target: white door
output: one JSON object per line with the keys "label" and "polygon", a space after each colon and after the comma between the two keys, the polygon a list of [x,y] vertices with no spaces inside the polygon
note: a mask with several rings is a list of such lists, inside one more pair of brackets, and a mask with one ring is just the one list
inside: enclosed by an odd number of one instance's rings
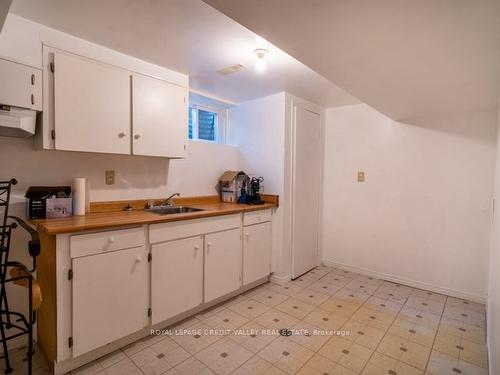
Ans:
{"label": "white door", "polygon": [[130,154],[131,105],[130,74],[123,70],[68,54],[56,52],[54,58],[55,69],[54,76],[55,136],[55,149],[60,150],[80,151],[124,154]]}
{"label": "white door", "polygon": [[319,206],[322,157],[321,126],[321,119],[320,115],[298,106],[294,106],[293,150],[292,223],[292,278],[296,278],[315,267],[318,261],[319,215]]}
{"label": "white door", "polygon": [[140,330],[148,325],[149,292],[148,294],[149,266],[145,246],[115,251],[72,259],[73,274],[72,287],[72,304],[73,358]]}
{"label": "white door", "polygon": [[22,64],[0,59],[0,104],[4,104],[37,110],[42,110],[42,71]]}
{"label": "white door", "polygon": [[152,246],[152,277],[151,281],[152,293],[152,325],[166,320],[201,304],[203,299],[203,237],[194,237],[186,239],[173,241],[155,245]]}
{"label": "white door", "polygon": [[209,302],[213,300],[236,290],[241,286],[242,256],[241,228],[205,235],[205,268],[204,291],[204,301]]}
{"label": "white door", "polygon": [[132,119],[133,137],[133,155],[160,156],[174,158],[184,157],[185,153],[188,131],[188,117],[187,88],[164,81],[140,75],[133,75],[132,79],[133,111]]}
{"label": "white door", "polygon": [[269,222],[243,227],[243,285],[246,285],[270,275],[271,261],[271,223]]}

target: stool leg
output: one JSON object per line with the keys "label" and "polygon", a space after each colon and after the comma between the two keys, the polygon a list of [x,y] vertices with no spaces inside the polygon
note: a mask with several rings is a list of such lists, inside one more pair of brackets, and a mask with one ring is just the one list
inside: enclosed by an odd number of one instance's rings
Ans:
{"label": "stool leg", "polygon": [[10,366],[9,354],[8,351],[6,338],[4,324],[2,315],[0,312],[0,332],[2,343],[4,354],[5,367],[5,371],[3,371],[7,374],[12,372],[12,368]]}
{"label": "stool leg", "polygon": [[29,299],[28,303],[29,307],[28,318],[28,356],[27,354],[28,360],[28,375],[32,375],[32,367],[33,345],[33,325],[32,292],[32,286],[33,280],[30,276],[29,281]]}

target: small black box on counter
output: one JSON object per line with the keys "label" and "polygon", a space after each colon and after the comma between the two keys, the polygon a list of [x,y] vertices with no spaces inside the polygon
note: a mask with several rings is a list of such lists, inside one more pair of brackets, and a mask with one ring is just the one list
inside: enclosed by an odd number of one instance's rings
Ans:
{"label": "small black box on counter", "polygon": [[54,187],[38,186],[29,187],[25,195],[27,199],[27,212],[26,214],[29,219],[42,219],[46,217],[46,199],[55,196],[62,196],[69,197],[71,194],[71,186],[58,186]]}

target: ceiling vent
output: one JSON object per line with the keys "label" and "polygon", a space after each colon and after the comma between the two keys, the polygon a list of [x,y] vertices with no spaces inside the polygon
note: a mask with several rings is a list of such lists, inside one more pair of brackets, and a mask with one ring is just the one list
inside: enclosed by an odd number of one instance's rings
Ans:
{"label": "ceiling vent", "polygon": [[217,71],[219,74],[224,75],[229,75],[237,72],[245,68],[244,66],[240,64],[235,64],[237,65],[230,66]]}

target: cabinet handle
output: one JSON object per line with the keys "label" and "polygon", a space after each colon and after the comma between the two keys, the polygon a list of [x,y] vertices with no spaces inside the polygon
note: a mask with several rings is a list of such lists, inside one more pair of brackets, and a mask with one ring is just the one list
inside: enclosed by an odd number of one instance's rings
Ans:
{"label": "cabinet handle", "polygon": [[212,245],[212,243],[211,242],[207,242],[207,252]]}
{"label": "cabinet handle", "polygon": [[195,250],[199,250],[200,246],[199,245],[195,245],[194,248]]}
{"label": "cabinet handle", "polygon": [[31,74],[31,85],[35,85],[35,75],[33,74]]}
{"label": "cabinet handle", "polygon": [[125,132],[121,132],[118,134],[119,138],[123,138],[127,135],[126,134]]}
{"label": "cabinet handle", "polygon": [[35,103],[35,101],[34,94],[31,94],[31,104],[34,105]]}
{"label": "cabinet handle", "polygon": [[140,134],[135,134],[134,136],[134,140],[135,138],[136,140],[142,137],[141,136]]}
{"label": "cabinet handle", "polygon": [[109,243],[114,243],[115,242],[115,238],[114,237],[110,237],[108,240]]}
{"label": "cabinet handle", "polygon": [[140,263],[142,261],[142,257],[138,256],[135,258],[136,263]]}
{"label": "cabinet handle", "polygon": [[250,234],[249,233],[245,233],[245,235],[247,239],[248,240],[250,236]]}

